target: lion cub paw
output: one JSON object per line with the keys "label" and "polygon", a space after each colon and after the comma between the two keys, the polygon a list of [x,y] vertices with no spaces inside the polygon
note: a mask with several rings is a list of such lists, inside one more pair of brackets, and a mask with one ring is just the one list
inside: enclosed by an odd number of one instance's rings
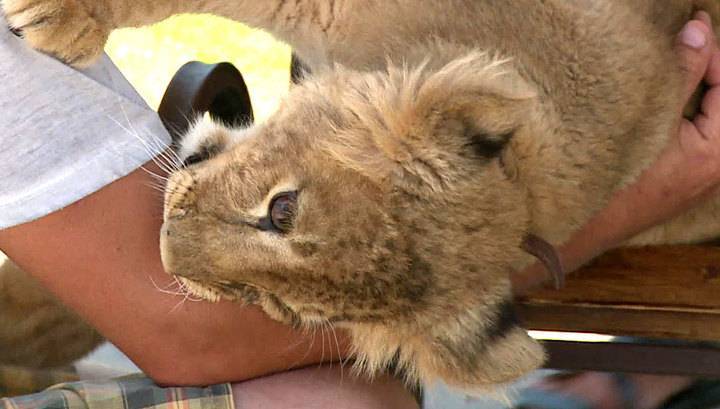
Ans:
{"label": "lion cub paw", "polygon": [[12,28],[20,30],[26,39],[32,47],[52,55],[71,65],[78,67],[84,67],[90,65],[102,52],[111,30],[110,23],[99,20],[89,7],[87,3],[81,0],[2,0],[2,6],[9,24]]}

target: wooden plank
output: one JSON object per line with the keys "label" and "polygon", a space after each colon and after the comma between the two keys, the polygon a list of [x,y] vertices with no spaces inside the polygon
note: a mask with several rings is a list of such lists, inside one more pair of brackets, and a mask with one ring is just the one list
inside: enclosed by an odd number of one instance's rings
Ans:
{"label": "wooden plank", "polygon": [[711,345],[701,345],[689,343],[669,344],[660,344],[641,341],[623,341],[608,343],[574,342],[561,341],[544,341],[544,345],[548,353],[548,360],[546,367],[551,368],[578,371],[588,370],[599,371],[644,373],[701,377],[720,378],[720,347]]}
{"label": "wooden plank", "polygon": [[607,254],[569,278],[566,288],[559,291],[551,290],[538,290],[518,302],[518,309],[528,328],[534,329],[600,333],[614,335],[628,335],[661,338],[672,338],[698,340],[720,340],[720,247],[696,245],[620,249]]}
{"label": "wooden plank", "polygon": [[585,332],[621,336],[629,336],[649,338],[707,341],[720,340],[720,313],[686,312],[662,311],[602,305],[563,305],[522,303],[517,307],[519,315],[527,328],[535,330],[575,332]]}

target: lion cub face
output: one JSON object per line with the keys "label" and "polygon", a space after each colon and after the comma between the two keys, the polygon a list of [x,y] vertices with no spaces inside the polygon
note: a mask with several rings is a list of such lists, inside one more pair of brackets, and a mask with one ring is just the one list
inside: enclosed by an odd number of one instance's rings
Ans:
{"label": "lion cub face", "polygon": [[370,303],[378,306],[380,295],[373,295],[372,291],[386,292],[389,288],[378,288],[373,275],[380,263],[385,271],[407,268],[398,264],[392,246],[401,246],[401,239],[386,209],[387,205],[380,187],[358,173],[347,169],[318,148],[316,137],[306,138],[308,130],[287,128],[279,124],[270,123],[259,129],[233,130],[215,125],[200,125],[193,132],[210,143],[240,139],[235,146],[206,145],[218,155],[201,163],[189,166],[175,174],[167,188],[166,221],[163,232],[163,255],[168,271],[186,279],[207,298],[227,297],[261,304],[274,319],[297,324],[324,320],[339,321],[350,319],[375,320],[378,314]]}
{"label": "lion cub face", "polygon": [[513,264],[524,257],[520,248],[529,220],[523,190],[514,180],[513,155],[509,145],[524,129],[532,97],[502,83],[509,80],[503,66],[482,55],[473,55],[434,70],[428,64],[415,70],[399,69],[376,75],[339,70],[295,88],[279,112],[265,124],[244,130],[228,129],[218,125],[199,125],[188,136],[184,156],[200,160],[173,174],[167,187],[165,219],[160,243],[166,270],[177,276],[196,294],[211,300],[222,298],[258,304],[273,318],[298,326],[311,326],[329,322],[348,329],[354,340],[358,368],[374,373],[395,362],[413,380],[431,381],[438,378],[465,388],[509,380],[536,367],[543,353],[512,320],[508,307],[510,292],[507,276]]}

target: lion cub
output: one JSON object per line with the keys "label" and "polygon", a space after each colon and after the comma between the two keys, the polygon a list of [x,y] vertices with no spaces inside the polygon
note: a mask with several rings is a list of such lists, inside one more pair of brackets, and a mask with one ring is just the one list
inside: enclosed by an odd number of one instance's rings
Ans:
{"label": "lion cub", "polygon": [[[290,44],[316,74],[291,92],[281,109],[265,123],[243,130],[201,126],[190,137],[215,144],[202,152],[219,152],[174,173],[168,185],[161,243],[164,266],[197,294],[212,300],[222,297],[261,305],[271,317],[303,328],[330,324],[348,330],[354,342],[357,369],[371,375],[392,366],[403,369],[410,381],[443,381],[468,391],[517,378],[541,364],[544,352],[513,320],[508,272],[531,261],[521,248],[529,234],[557,244],[606,204],[611,192],[632,181],[654,159],[678,124],[681,73],[672,51],[673,38],[697,6],[720,18],[720,7],[716,1],[667,0],[504,1],[474,0],[310,0],[289,2],[278,0],[3,0],[10,23],[23,30],[32,45],[76,65],[86,65],[98,55],[111,29],[148,24],[182,12],[212,12],[267,30]],[[646,234],[638,243],[698,240],[720,233],[717,199],[699,210]]]}

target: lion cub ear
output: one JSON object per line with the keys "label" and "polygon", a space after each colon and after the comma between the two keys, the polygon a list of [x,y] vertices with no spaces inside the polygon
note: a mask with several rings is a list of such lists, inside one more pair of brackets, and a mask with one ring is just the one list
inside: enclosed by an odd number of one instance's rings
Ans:
{"label": "lion cub ear", "polygon": [[349,132],[340,134],[334,149],[340,158],[373,178],[399,177],[404,180],[415,179],[419,182],[430,185],[433,190],[439,190],[452,167],[452,162],[460,158],[492,159],[498,157],[515,132],[532,119],[537,94],[513,67],[510,61],[497,59],[485,53],[473,52],[441,66],[428,62],[416,68],[392,67],[384,74],[374,74],[351,84],[352,91],[345,94],[345,106],[352,110],[358,124]]}
{"label": "lion cub ear", "polygon": [[497,151],[492,148],[506,141],[512,132],[524,125],[531,116],[537,93],[520,75],[509,60],[500,60],[485,53],[476,52],[457,59],[436,70],[424,67],[405,75],[395,72],[390,77],[402,76],[403,80],[399,86],[398,106],[394,113],[389,113],[387,120],[394,123],[400,137],[421,138],[440,144],[459,142],[463,144],[487,142],[487,155]]}

